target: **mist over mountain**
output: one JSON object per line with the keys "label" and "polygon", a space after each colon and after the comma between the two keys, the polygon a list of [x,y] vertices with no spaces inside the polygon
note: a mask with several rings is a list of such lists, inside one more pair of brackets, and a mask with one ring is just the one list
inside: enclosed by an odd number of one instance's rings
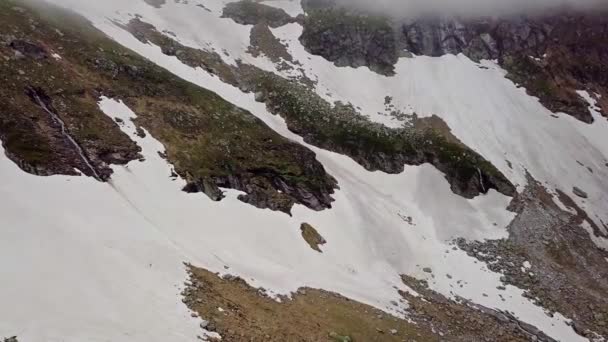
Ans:
{"label": "mist over mountain", "polygon": [[404,17],[426,15],[486,16],[505,16],[523,14],[543,14],[549,11],[570,10],[590,11],[595,10],[608,10],[608,2],[601,0],[540,0],[536,1],[522,0],[379,0],[375,1],[359,0],[335,0],[336,3],[342,6],[351,7],[361,10],[376,12],[393,16],[400,16]]}
{"label": "mist over mountain", "polygon": [[608,342],[608,29],[607,0],[0,0],[0,272],[1,276],[0,342],[93,341],[133,342],[250,341],[384,341]]}

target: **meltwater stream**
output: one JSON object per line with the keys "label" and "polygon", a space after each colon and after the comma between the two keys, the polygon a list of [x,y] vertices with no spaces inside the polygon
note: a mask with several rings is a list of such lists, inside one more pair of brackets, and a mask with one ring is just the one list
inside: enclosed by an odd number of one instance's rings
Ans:
{"label": "meltwater stream", "polygon": [[36,102],[44,111],[50,115],[53,121],[60,125],[61,133],[70,143],[75,149],[77,153],[96,179],[101,181],[102,179],[94,167],[84,153],[82,148],[73,138],[67,131],[65,124],[61,118],[55,113],[51,110],[48,107],[40,97],[38,93],[35,89],[31,88],[30,87],[29,91],[32,97]]}

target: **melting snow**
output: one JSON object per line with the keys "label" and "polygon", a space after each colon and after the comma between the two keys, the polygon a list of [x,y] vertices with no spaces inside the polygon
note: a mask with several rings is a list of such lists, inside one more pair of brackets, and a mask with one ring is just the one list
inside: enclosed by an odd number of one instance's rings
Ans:
{"label": "melting snow", "polygon": [[[0,302],[12,309],[0,319],[0,331],[31,341],[61,340],[66,341],[191,341],[200,331],[200,320],[191,318],[178,293],[186,276],[182,261],[223,273],[225,266],[255,286],[262,286],[274,294],[286,294],[304,285],[334,291],[399,315],[403,308],[390,304],[400,299],[395,288],[405,289],[398,276],[404,273],[428,279],[432,288],[449,296],[458,295],[486,306],[508,311],[563,341],[582,341],[558,314],[551,318],[521,295],[522,291],[511,286],[499,292],[500,276],[459,250],[444,253],[451,238],[488,239],[503,238],[513,214],[505,210],[510,199],[493,191],[470,201],[453,194],[443,175],[431,166],[407,167],[401,175],[368,172],[349,158],[309,146],[340,185],[334,208],[318,213],[296,205],[292,216],[261,210],[237,201],[235,190],[217,204],[204,196],[180,192],[184,180],[169,180],[170,167],[156,152],[164,148],[150,136],[138,138],[129,119],[135,115],[122,103],[106,98],[99,105],[111,117],[120,116],[126,121],[122,127],[144,150],[146,161],[115,168],[112,184],[103,184],[84,177],[35,177],[22,172],[4,156],[0,157],[0,196],[12,199],[0,208],[0,250],[4,251],[0,265],[3,281]],[[364,69],[338,68],[320,58],[306,54],[297,41],[297,24],[278,29],[299,61],[320,80],[318,91],[359,106],[371,116],[383,109],[384,96],[392,94],[398,107],[412,106],[419,115],[440,114],[460,139],[496,164],[509,177],[523,186],[525,166],[536,177],[568,189],[576,183],[590,193],[587,207],[598,216],[608,189],[599,179],[607,175],[595,165],[606,158],[605,149],[586,149],[606,141],[585,139],[586,133],[606,121],[587,126],[568,117],[554,119],[533,99],[504,78],[504,72],[488,61],[486,71],[462,56],[402,59],[397,66],[398,78],[385,78]],[[73,0],[55,0],[81,12],[113,39],[183,78],[220,94],[227,100],[252,112],[280,134],[304,144],[301,138],[289,132],[281,118],[268,113],[262,103],[199,69],[193,69],[162,53],[158,47],[143,44],[112,23],[110,18],[124,20],[137,12],[159,29],[174,32],[183,43],[228,52],[231,58],[247,58],[248,28],[218,17],[223,1],[203,1],[212,12],[171,1],[160,9],[124,1],[85,2]],[[298,228],[301,222],[311,223],[328,242],[322,254],[312,252],[302,239]],[[580,160],[598,170],[593,176],[583,172],[571,158],[576,152]],[[449,273],[453,279],[422,272],[428,266],[436,275]],[[411,216],[416,225],[411,227],[400,216]],[[507,168],[505,158],[515,163],[514,170]]]}
{"label": "melting snow", "polygon": [[484,69],[463,55],[454,56],[401,58],[395,68],[397,75],[390,77],[379,75],[364,67],[354,69],[338,67],[321,57],[310,55],[298,40],[302,30],[300,24],[290,24],[273,30],[274,34],[287,43],[290,53],[301,63],[308,74],[318,81],[317,92],[331,102],[336,101],[350,102],[373,120],[393,127],[396,123],[375,113],[383,112],[385,96],[392,96],[396,108],[407,108],[422,117],[435,114],[445,120],[455,136],[490,161],[521,189],[527,184],[526,172],[551,189],[558,188],[571,195],[574,185],[589,193],[587,202],[576,196],[571,196],[581,208],[585,209],[597,224],[608,222],[608,181],[608,169],[605,165],[608,161],[608,139],[604,136],[608,128],[608,120],[602,117],[595,108],[595,101],[585,92],[578,93],[590,103],[590,111],[596,121],[591,125],[583,123],[566,114],[561,114],[556,118],[534,98],[527,95],[524,88],[518,88],[509,80],[505,78],[505,71],[500,68],[495,61],[483,61]]}

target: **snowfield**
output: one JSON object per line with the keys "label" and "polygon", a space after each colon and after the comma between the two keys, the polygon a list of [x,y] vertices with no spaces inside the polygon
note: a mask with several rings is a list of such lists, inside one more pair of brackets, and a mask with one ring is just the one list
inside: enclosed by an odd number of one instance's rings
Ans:
{"label": "snowfield", "polygon": [[[453,194],[443,175],[432,166],[409,167],[400,175],[369,172],[349,158],[307,145],[339,184],[333,209],[315,212],[303,206],[294,206],[293,217],[240,203],[237,191],[227,191],[227,198],[218,203],[201,194],[183,193],[184,180],[169,178],[171,166],[157,154],[165,148],[151,136],[139,138],[130,120],[136,115],[119,100],[104,98],[98,105],[109,116],[123,118],[122,129],[143,148],[145,161],[117,167],[109,185],[84,177],[37,177],[24,173],[0,151],[0,197],[7,199],[0,208],[0,272],[3,276],[0,304],[11,309],[0,313],[0,334],[18,335],[21,341],[190,341],[203,334],[199,319],[191,317],[179,294],[187,277],[183,261],[216,272],[238,275],[255,287],[264,287],[271,295],[288,294],[303,286],[327,289],[402,317],[407,305],[395,289],[407,290],[398,276],[405,274],[428,280],[431,288],[447,296],[461,296],[481,305],[506,311],[561,341],[585,341],[566,324],[566,319],[557,313],[553,318],[522,296],[522,291],[509,285],[506,291],[498,290],[500,276],[448,243],[452,238],[491,239],[507,237],[506,227],[515,215],[505,209],[511,199],[494,191],[471,200]],[[287,43],[292,56],[302,63],[307,75],[318,81],[317,90],[324,97],[353,103],[372,119],[391,125],[397,124],[376,113],[384,110],[384,96],[393,96],[397,106],[424,116],[435,114],[443,118],[458,138],[496,165],[521,190],[526,183],[525,170],[552,190],[556,187],[570,194],[574,185],[589,193],[589,200],[571,197],[595,219],[608,223],[608,167],[608,142],[603,136],[608,124],[593,108],[593,98],[583,92],[597,121],[589,126],[561,113],[556,119],[533,98],[504,78],[504,71],[491,62],[484,62],[485,70],[463,56],[400,59],[395,77],[383,77],[366,69],[338,68],[321,58],[307,54],[297,40],[301,27],[291,24],[272,31]],[[301,138],[288,131],[282,118],[269,114],[264,105],[201,69],[194,69],[160,52],[160,48],[140,42],[112,21],[125,22],[137,14],[161,31],[170,31],[185,45],[218,52],[230,64],[238,58],[268,70],[277,70],[267,58],[247,55],[250,28],[219,17],[226,1],[214,0],[179,2],[169,1],[159,10],[139,1],[110,0],[102,1],[52,0],[80,12],[108,36],[178,76],[213,91],[229,101],[253,113],[281,135],[306,145]],[[311,223],[327,241],[322,254],[312,251],[299,234],[301,222]],[[294,16],[302,12],[297,0],[267,0],[265,4],[281,7]],[[434,276],[421,270],[429,266]],[[593,174],[577,163],[593,168]],[[201,2],[211,11],[195,6]]]}
{"label": "snowfield", "polygon": [[[578,92],[590,105],[590,111],[596,121],[591,125],[581,122],[566,114],[560,113],[554,114],[541,105],[539,101],[504,77],[506,72],[493,61],[484,61],[480,64],[475,63],[463,55],[454,56],[401,58],[395,67],[396,77],[381,76],[365,68],[341,68],[319,56],[310,55],[298,41],[302,28],[299,24],[290,24],[273,30],[274,34],[288,45],[290,53],[303,64],[307,74],[314,73],[318,94],[332,101],[350,102],[373,120],[390,125],[399,124],[393,120],[387,123],[387,118],[376,114],[384,112],[384,98],[391,95],[395,107],[407,113],[415,113],[421,117],[437,115],[447,123],[456,137],[490,161],[521,190],[527,183],[526,172],[551,190],[557,188],[570,195],[575,202],[588,213],[597,225],[608,224],[608,166],[608,141],[602,133],[608,131],[608,121],[593,109],[595,102],[587,92]],[[573,194],[572,188],[576,186],[588,193],[588,199],[582,199]]]}

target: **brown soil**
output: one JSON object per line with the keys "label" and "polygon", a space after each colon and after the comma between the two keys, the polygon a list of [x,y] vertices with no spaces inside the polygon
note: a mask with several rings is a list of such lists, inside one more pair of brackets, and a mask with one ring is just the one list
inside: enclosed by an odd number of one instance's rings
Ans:
{"label": "brown soil", "polygon": [[[372,307],[348,299],[336,294],[314,289],[301,289],[290,299],[285,298],[279,302],[265,296],[262,291],[250,287],[242,279],[234,277],[223,279],[212,273],[202,269],[190,267],[192,285],[185,292],[185,302],[191,309],[210,322],[209,328],[218,332],[224,341],[341,341],[331,336],[348,336],[354,341],[438,341],[439,337],[404,320],[398,319]],[[397,330],[395,334],[390,333],[392,329]]]}
{"label": "brown soil", "polygon": [[354,301],[334,293],[316,289],[301,288],[289,298],[282,297],[280,302],[268,297],[263,289],[252,288],[241,278],[230,276],[221,277],[208,271],[189,265],[190,281],[184,293],[184,303],[194,312],[208,322],[206,329],[220,334],[223,341],[262,341],[267,342],[282,341],[390,341],[527,341],[531,339],[538,341],[553,341],[531,326],[518,321],[508,314],[495,311],[462,300],[454,301],[428,289],[425,283],[404,275],[403,281],[421,296],[400,293],[410,304],[407,320],[399,319],[373,307]]}

